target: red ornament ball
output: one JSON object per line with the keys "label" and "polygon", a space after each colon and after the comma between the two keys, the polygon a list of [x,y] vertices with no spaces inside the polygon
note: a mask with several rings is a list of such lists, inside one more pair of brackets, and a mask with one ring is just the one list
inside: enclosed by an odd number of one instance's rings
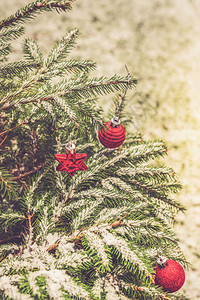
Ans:
{"label": "red ornament ball", "polygon": [[157,264],[154,270],[156,271],[155,278],[155,284],[161,286],[167,292],[172,293],[178,291],[183,285],[185,281],[185,272],[182,266],[177,262],[173,260],[169,259],[167,259],[165,263],[163,265]]}
{"label": "red ornament ball", "polygon": [[123,144],[124,141],[126,136],[125,130],[123,126],[121,125],[119,120],[117,119],[119,118],[114,118],[106,123],[105,124],[105,128],[103,128],[103,127],[99,129],[98,136],[99,140],[104,147],[109,148],[116,148]]}

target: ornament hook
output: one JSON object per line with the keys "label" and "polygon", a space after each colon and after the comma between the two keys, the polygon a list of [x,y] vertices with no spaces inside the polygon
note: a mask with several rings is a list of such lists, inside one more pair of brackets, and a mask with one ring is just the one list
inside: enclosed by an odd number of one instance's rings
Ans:
{"label": "ornament hook", "polygon": [[165,268],[166,266],[167,264],[168,266],[168,261],[167,263],[168,259],[167,258],[163,256],[159,256],[157,260],[157,265],[158,263],[159,268]]}
{"label": "ornament hook", "polygon": [[112,118],[111,121],[111,125],[113,128],[117,128],[120,124],[121,122],[119,118],[119,117],[116,116]]}
{"label": "ornament hook", "polygon": [[66,152],[75,152],[75,144],[71,142],[67,143],[65,148],[66,150]]}

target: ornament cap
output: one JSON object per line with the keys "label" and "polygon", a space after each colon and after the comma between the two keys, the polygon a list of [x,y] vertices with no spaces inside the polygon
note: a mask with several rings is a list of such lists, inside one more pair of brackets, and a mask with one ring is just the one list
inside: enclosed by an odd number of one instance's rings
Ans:
{"label": "ornament cap", "polygon": [[121,122],[119,118],[119,117],[116,116],[112,118],[111,121],[111,125],[113,128],[117,128],[120,124]]}
{"label": "ornament cap", "polygon": [[75,150],[75,144],[70,142],[66,144],[66,150],[69,151]]}
{"label": "ornament cap", "polygon": [[168,264],[168,259],[167,258],[163,256],[159,256],[157,260],[157,265],[158,263],[159,268],[165,268]]}

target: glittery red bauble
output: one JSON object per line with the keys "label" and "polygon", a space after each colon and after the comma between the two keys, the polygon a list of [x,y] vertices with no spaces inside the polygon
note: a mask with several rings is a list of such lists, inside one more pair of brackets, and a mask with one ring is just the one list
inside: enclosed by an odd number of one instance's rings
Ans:
{"label": "glittery red bauble", "polygon": [[124,127],[121,124],[117,127],[112,127],[111,122],[112,121],[110,121],[105,124],[105,128],[103,128],[103,127],[99,129],[98,136],[101,143],[101,144],[107,148],[116,148],[120,146],[124,142],[126,135]]}
{"label": "glittery red bauble", "polygon": [[154,270],[156,271],[155,278],[155,284],[161,286],[165,291],[170,293],[178,291],[183,285],[185,281],[185,273],[183,267],[177,262],[173,260],[169,259],[168,258],[166,265],[162,267],[157,264]]}

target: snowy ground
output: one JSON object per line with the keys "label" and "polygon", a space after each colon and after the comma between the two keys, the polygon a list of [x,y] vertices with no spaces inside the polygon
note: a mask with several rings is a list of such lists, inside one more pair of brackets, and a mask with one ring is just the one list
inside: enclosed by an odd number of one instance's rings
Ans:
{"label": "snowy ground", "polygon": [[[200,169],[200,52],[200,0],[115,0],[111,1],[77,0],[71,13],[58,15],[56,13],[43,15],[28,24],[26,35],[37,40],[41,47],[46,51],[52,46],[53,42],[57,40],[70,29],[79,28],[81,33],[76,49],[73,53],[73,58],[91,59],[97,63],[98,68],[94,75],[104,75],[109,76],[115,74],[126,75],[124,64],[128,66],[129,70],[139,81],[137,89],[133,92],[129,92],[129,107],[135,115],[135,123],[132,130],[140,129],[146,138],[152,138],[163,139],[168,145],[170,150],[168,156],[164,161],[165,164],[174,168],[183,186],[182,192],[177,196],[187,208],[186,214],[178,216],[176,230],[181,241],[181,246],[187,258],[192,264],[192,269],[187,271],[186,282],[183,289],[192,300],[200,299],[200,199],[200,187],[199,183]],[[0,18],[5,17],[16,11],[19,7],[29,3],[25,0],[12,0],[6,1],[0,0]],[[19,59],[21,55],[20,44],[15,42],[15,50],[12,60]],[[109,104],[108,98],[102,98],[100,103],[107,109]]]}

